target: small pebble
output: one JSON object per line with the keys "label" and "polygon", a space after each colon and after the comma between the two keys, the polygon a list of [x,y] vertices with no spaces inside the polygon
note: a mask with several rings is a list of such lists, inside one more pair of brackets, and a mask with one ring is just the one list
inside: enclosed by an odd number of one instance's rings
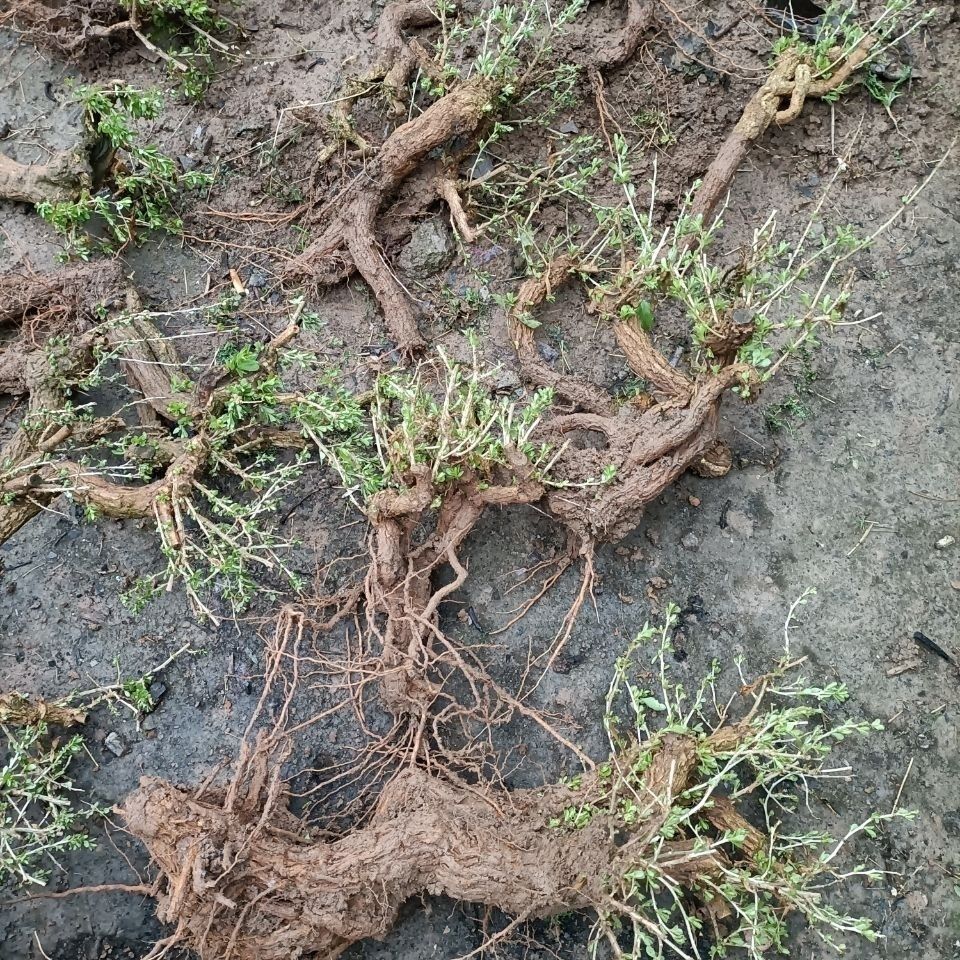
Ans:
{"label": "small pebble", "polygon": [[111,732],[104,740],[104,747],[117,757],[122,757],[126,751],[126,747],[123,741],[116,732]]}
{"label": "small pebble", "polygon": [[690,506],[696,508],[701,506],[701,499],[695,496],[691,495],[688,499]]}
{"label": "small pebble", "polygon": [[695,551],[699,548],[701,541],[694,533],[690,532],[682,538],[681,543],[684,548],[691,551]]}
{"label": "small pebble", "polygon": [[941,550],[945,550],[954,545],[956,541],[954,537],[949,535],[942,538],[936,542],[936,549]]}

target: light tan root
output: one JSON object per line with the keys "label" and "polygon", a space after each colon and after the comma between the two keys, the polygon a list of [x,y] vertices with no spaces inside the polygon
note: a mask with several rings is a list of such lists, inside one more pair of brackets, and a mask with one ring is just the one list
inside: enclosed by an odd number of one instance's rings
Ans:
{"label": "light tan root", "polygon": [[842,86],[865,62],[876,42],[876,37],[868,33],[852,52],[825,79],[813,80],[810,65],[792,48],[780,55],[769,77],[745,106],[741,118],[730,133],[705,174],[690,211],[692,215],[701,215],[706,223],[726,194],[751,144],[760,138],[771,125],[783,126],[798,118],[807,100],[824,96]]}
{"label": "light tan root", "polygon": [[89,161],[82,150],[62,152],[43,164],[23,164],[0,154],[0,198],[10,200],[35,204],[75,199],[84,186],[89,186],[91,174]]}

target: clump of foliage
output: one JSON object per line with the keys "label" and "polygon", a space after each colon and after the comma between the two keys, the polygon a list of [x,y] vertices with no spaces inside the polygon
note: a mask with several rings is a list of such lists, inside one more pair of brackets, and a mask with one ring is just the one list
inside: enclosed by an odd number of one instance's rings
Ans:
{"label": "clump of foliage", "polygon": [[9,881],[28,884],[45,884],[49,878],[51,870],[58,865],[57,855],[66,851],[93,847],[93,842],[83,825],[92,817],[102,815],[104,811],[94,806],[77,802],[78,791],[69,775],[69,769],[76,755],[84,749],[82,736],[74,735],[61,742],[52,737],[45,722],[20,728],[0,727],[3,736],[0,772],[0,884]]}
{"label": "clump of foliage", "polygon": [[[182,223],[176,209],[177,200],[183,191],[209,186],[212,175],[197,171],[182,172],[175,161],[161,152],[156,144],[147,142],[138,127],[139,122],[157,119],[162,112],[163,100],[159,92],[142,90],[116,82],[112,87],[80,85],[74,88],[73,95],[82,106],[93,146],[95,183],[73,200],[45,201],[37,206],[38,213],[64,237],[67,254],[87,259],[94,250],[115,251],[144,238],[147,233],[158,230],[173,234],[182,231]],[[99,228],[96,235],[89,229],[95,225]]]}
{"label": "clump of foliage", "polygon": [[213,79],[217,55],[229,53],[230,47],[216,37],[231,25],[217,6],[204,0],[121,0],[122,5],[137,16],[149,32],[167,53],[172,79],[178,82],[181,93],[190,100],[200,101]]}
{"label": "clump of foliage", "polygon": [[[601,911],[593,933],[590,957],[598,957],[601,944],[613,945],[619,958],[722,957],[737,951],[759,960],[771,950],[788,954],[788,915],[799,912],[828,946],[842,952],[844,935],[857,934],[873,942],[878,936],[867,919],[847,915],[832,903],[831,891],[841,882],[882,880],[883,871],[862,864],[841,865],[851,841],[861,833],[873,838],[883,821],[914,818],[913,811],[874,812],[836,839],[824,830],[799,825],[814,781],[850,777],[850,767],[830,763],[831,754],[845,739],[882,729],[880,722],[831,716],[849,698],[846,686],[835,682],[821,687],[796,673],[803,660],[784,656],[770,673],[749,683],[740,670],[741,688],[726,700],[720,693],[720,666],[716,661],[692,694],[671,676],[672,638],[680,610],[669,604],[661,624],[646,624],[616,665],[607,695],[604,721],[612,756],[599,770],[600,791],[567,809],[549,825],[559,830],[579,830],[600,816],[616,831],[646,831],[648,856],[609,878],[609,912]],[[659,802],[644,791],[645,779],[658,754],[680,740],[694,743],[696,770]],[[760,829],[736,811],[747,801],[761,814]],[[679,882],[688,861],[692,883]],[[737,715],[744,697],[751,706],[744,716]]]}
{"label": "clump of foliage", "polygon": [[148,21],[154,28],[175,32],[181,32],[192,27],[210,30],[224,29],[228,25],[215,6],[205,0],[135,0],[121,0],[122,5],[130,11],[135,6],[140,19]]}
{"label": "clump of foliage", "polygon": [[[774,58],[790,49],[795,50],[813,66],[815,79],[829,74],[870,34],[879,41],[871,48],[867,63],[875,62],[901,40],[926,24],[937,11],[929,9],[916,15],[921,5],[918,0],[887,0],[868,26],[864,26],[858,5],[847,0],[830,0],[813,31],[803,31],[794,20],[790,31],[777,39],[772,50]],[[842,94],[841,90],[835,92],[834,98]]]}
{"label": "clump of foliage", "polygon": [[[477,75],[497,80],[504,101],[508,101],[523,88],[523,75],[547,60],[552,52],[552,42],[559,31],[576,19],[586,6],[586,0],[571,0],[551,15],[550,5],[526,2],[521,4],[493,3],[468,18],[458,18],[455,4],[450,0],[437,0],[436,9],[441,29],[435,48],[439,77],[426,82],[432,94],[440,97],[454,83]],[[556,68],[557,89],[572,95],[572,88],[578,75],[569,64]],[[466,50],[476,51],[475,55],[458,62],[457,53]]]}
{"label": "clump of foliage", "polygon": [[477,340],[470,336],[472,355],[469,363],[456,363],[438,349],[438,360],[422,366],[411,374],[395,372],[378,378],[372,409],[372,423],[382,474],[381,487],[405,485],[403,479],[417,463],[429,466],[431,479],[438,484],[461,479],[467,469],[487,479],[495,468],[509,466],[508,451],[518,451],[533,468],[533,475],[542,478],[548,463],[550,447],[531,441],[534,430],[553,401],[552,389],[536,390],[523,405],[503,396],[496,396],[489,383],[496,371],[483,365],[477,355]]}

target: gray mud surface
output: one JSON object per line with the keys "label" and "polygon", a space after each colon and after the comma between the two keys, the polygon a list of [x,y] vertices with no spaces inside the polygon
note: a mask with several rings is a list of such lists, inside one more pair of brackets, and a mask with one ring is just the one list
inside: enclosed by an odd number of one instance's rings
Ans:
{"label": "gray mud surface", "polygon": [[[781,653],[787,610],[807,588],[816,589],[791,630],[791,650],[808,658],[808,675],[847,682],[853,695],[843,712],[885,721],[885,731],[843,747],[854,777],[826,783],[810,801],[815,822],[833,830],[894,803],[909,767],[899,803],[919,811],[918,818],[856,843],[854,853],[892,872],[887,884],[847,889],[845,903],[873,919],[884,940],[850,943],[850,958],[960,958],[960,699],[957,668],[916,647],[916,630],[960,656],[960,183],[956,151],[911,211],[857,261],[851,306],[870,321],[839,328],[813,355],[810,367],[779,378],[752,407],[730,397],[724,407],[724,436],[735,453],[734,470],[718,481],[687,475],[648,511],[631,537],[598,553],[599,590],[582,615],[562,659],[538,690],[538,705],[564,718],[563,729],[591,754],[602,756],[601,712],[612,663],[643,622],[672,600],[683,608],[677,676],[696,681],[717,656],[729,670],[740,656],[748,673],[761,671]],[[142,722],[100,708],[86,726],[89,755],[77,760],[76,781],[98,803],[117,804],[144,774],[193,785],[233,757],[259,693],[264,634],[271,630],[269,605],[217,630],[198,622],[181,592],[166,595],[134,616],[118,600],[130,578],[156,568],[160,555],[148,524],[133,522],[80,523],[70,504],[56,504],[0,548],[0,686],[50,698],[113,680],[117,671],[149,669],[187,642],[203,653],[179,659],[161,677],[167,689],[156,711]],[[148,303],[169,308],[226,284],[223,257],[269,303],[277,288],[276,265],[259,226],[219,219],[209,211],[254,209],[274,183],[258,159],[291,103],[324,103],[369,57],[378,4],[270,1],[245,5],[239,19],[255,24],[243,63],[219,75],[199,106],[173,97],[152,134],[170,155],[225,170],[224,179],[186,217],[185,240],[167,239],[125,253],[130,273]],[[860,88],[837,104],[809,103],[800,122],[761,141],[736,179],[726,218],[731,243],[774,208],[786,232],[802,224],[843,154],[847,167],[824,209],[824,220],[868,231],[885,220],[960,132],[960,24],[949,10],[908,45],[915,76],[890,116]],[[470,578],[455,603],[474,610],[480,630],[459,621],[452,603],[443,625],[466,641],[501,643],[498,676],[518,680],[526,645],[550,640],[580,584],[574,569],[510,631],[487,638],[524,594],[508,591],[536,564],[564,548],[560,529],[533,507],[486,515],[467,545]],[[624,117],[640,110],[651,81],[677,140],[659,151],[667,191],[681,189],[699,175],[753,87],[729,53],[762,45],[749,15],[726,36],[715,70],[696,71],[662,39],[612,80],[607,94]],[[105,894],[9,903],[20,891],[0,890],[0,960],[140,958],[163,933],[148,898]],[[0,120],[12,131],[0,148],[26,162],[71,142],[80,122],[76,109],[64,106],[66,78],[121,79],[147,86],[168,84],[166,71],[127,46],[66,67],[6,34],[0,35]],[[408,904],[402,921],[383,942],[355,946],[350,960],[453,960],[483,942],[483,912],[440,899]],[[329,332],[309,344],[363,383],[371,357],[389,349],[375,303],[357,280],[314,300]],[[363,532],[349,506],[319,474],[311,497],[290,517],[288,533],[304,541],[297,562],[305,573],[334,556],[360,552]],[[48,889],[135,881],[148,868],[142,849],[109,823],[95,849],[67,856]],[[609,386],[622,374],[612,341],[576,319],[572,293],[546,308],[543,327],[574,363]],[[59,246],[52,232],[26,206],[1,203],[0,270],[51,269]],[[586,926],[575,917],[531,926],[526,939],[497,946],[504,958],[583,957]],[[516,730],[523,740],[506,783],[525,787],[572,770],[572,759],[535,729]],[[304,738],[305,756],[333,755],[356,738],[352,716],[346,712]],[[440,305],[466,274],[456,263],[423,282],[417,294]],[[693,26],[727,22],[741,3],[688,4]],[[620,15],[616,4],[597,3],[581,29],[607,29]],[[820,958],[828,948],[799,928],[791,956]],[[507,253],[481,249],[501,277],[510,275]],[[492,333],[504,326],[502,312],[490,303],[481,320]],[[8,397],[2,435],[16,428],[15,402]],[[124,746],[118,758],[103,743],[115,732]],[[298,147],[307,162],[312,142],[308,131]],[[452,344],[457,335],[439,328],[429,333]],[[578,122],[591,122],[589,95]]]}

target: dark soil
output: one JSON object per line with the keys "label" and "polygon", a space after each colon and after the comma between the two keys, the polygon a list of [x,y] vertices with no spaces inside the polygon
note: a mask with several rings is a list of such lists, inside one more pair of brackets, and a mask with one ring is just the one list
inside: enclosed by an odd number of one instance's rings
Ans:
{"label": "dark soil", "polygon": [[[734,470],[718,481],[687,475],[650,508],[627,540],[598,550],[595,607],[588,603],[562,656],[537,692],[537,706],[564,717],[563,731],[593,757],[603,755],[602,706],[612,663],[638,628],[670,599],[683,607],[677,675],[696,681],[716,656],[729,668],[742,655],[749,671],[760,671],[783,650],[783,623],[792,602],[809,586],[817,590],[792,631],[793,652],[809,657],[809,675],[848,683],[851,714],[883,719],[886,731],[843,749],[854,779],[831,781],[810,800],[816,826],[839,831],[871,810],[891,808],[912,761],[900,803],[920,811],[914,823],[894,823],[877,841],[858,840],[854,854],[892,872],[887,884],[844,890],[845,904],[872,918],[885,940],[851,943],[848,957],[960,957],[960,755],[957,669],[916,646],[916,630],[960,656],[960,181],[955,153],[914,207],[858,261],[851,305],[871,321],[842,328],[768,389],[757,406],[726,403],[721,433],[734,451]],[[171,593],[132,616],[118,599],[131,577],[156,569],[160,558],[150,524],[140,521],[81,523],[70,505],[55,504],[0,548],[0,687],[52,699],[77,689],[152,667],[188,641],[202,654],[181,658],[166,671],[160,707],[140,724],[100,708],[85,727],[91,756],[76,761],[76,781],[98,803],[118,804],[145,774],[192,786],[233,757],[261,689],[263,634],[272,631],[269,606],[215,629],[197,622],[182,593]],[[250,317],[266,317],[279,302],[285,258],[268,250],[289,227],[226,219],[217,212],[291,211],[277,194],[294,186],[306,195],[313,140],[309,132],[274,164],[264,149],[296,123],[285,110],[297,103],[323,104],[373,59],[371,40],[381,5],[357,0],[299,3],[265,0],[238,14],[251,33],[242,64],[224,69],[198,106],[172,95],[152,134],[165,151],[185,163],[216,166],[226,175],[186,216],[185,241],[167,239],[125,252],[125,265],[147,303],[169,308],[228,287],[231,266],[255,293]],[[867,232],[888,218],[960,132],[960,24],[949,10],[906,47],[914,77],[889,115],[859,87],[835,106],[811,102],[798,123],[767,135],[747,156],[725,216],[733,245],[775,208],[786,232],[803,222],[842,154],[848,165],[824,218]],[[751,11],[711,50],[688,33],[725,25],[747,5],[709,1],[687,7],[608,84],[607,96],[622,124],[651,108],[651,95],[677,141],[658,149],[663,189],[674,197],[705,170],[759,79],[743,65],[767,44]],[[80,111],[66,102],[65,81],[119,78],[143,86],[170,86],[166,70],[132,46],[100,46],[67,67],[0,33],[0,127],[10,126],[0,150],[23,162],[39,162],[80,135]],[[164,934],[149,898],[111,893],[8,904],[20,891],[0,892],[0,960],[140,958]],[[525,570],[565,548],[561,528],[533,507],[486,513],[465,546],[471,578],[455,598],[480,627],[460,622],[451,603],[443,627],[469,644],[507,621]],[[391,345],[372,295],[359,279],[326,291],[312,301],[328,328],[301,344],[336,362],[361,386]],[[478,948],[485,932],[482,912],[439,899],[409,904],[385,942],[357,945],[347,957],[451,960]],[[307,574],[332,556],[360,554],[364,530],[328,478],[318,477],[307,500],[290,515],[288,533],[304,541],[297,562]],[[624,373],[611,335],[582,322],[578,297],[569,292],[541,311],[540,342],[599,383],[613,387]],[[112,825],[98,836],[98,847],[66,857],[48,889],[134,881],[148,870],[143,850]],[[580,585],[575,569],[515,627],[489,640],[501,644],[498,678],[517,682],[529,643],[550,640]],[[25,205],[1,203],[0,270],[53,269],[59,247],[51,230]],[[507,730],[521,739],[506,783],[531,787],[572,770],[572,758],[534,726]],[[458,261],[431,277],[406,278],[427,307],[423,333],[456,351],[462,338],[438,317],[473,278]],[[577,917],[565,917],[497,947],[504,957],[582,957],[585,928]],[[343,712],[298,742],[305,758],[340,757],[358,739],[354,717]],[[492,276],[493,293],[513,273],[508,251],[480,243],[472,255]],[[616,4],[594,3],[575,42],[586,46],[621,17]],[[504,313],[490,302],[478,314],[490,343],[506,345]],[[794,957],[825,955],[819,940],[798,929]],[[589,92],[575,120],[585,130],[594,116]],[[103,745],[109,733],[118,733],[126,751],[118,758]],[[12,404],[0,429],[5,440],[18,419]],[[440,230],[447,216],[437,203],[433,217]]]}

